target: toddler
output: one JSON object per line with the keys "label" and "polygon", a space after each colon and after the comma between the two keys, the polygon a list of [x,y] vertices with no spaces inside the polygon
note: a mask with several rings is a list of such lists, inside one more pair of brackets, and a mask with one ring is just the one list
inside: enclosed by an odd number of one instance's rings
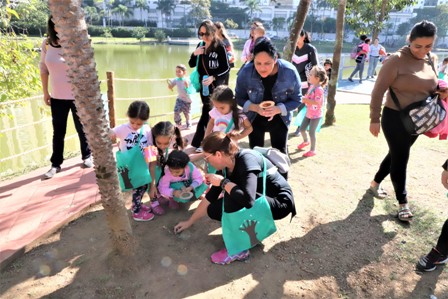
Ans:
{"label": "toddler", "polygon": [[[200,197],[207,188],[202,173],[191,163],[188,155],[184,151],[173,150],[169,155],[167,160],[164,173],[159,182],[159,191],[161,195],[169,200],[169,208],[176,209],[179,207],[177,202],[181,202],[184,203]],[[182,196],[188,192],[193,193],[191,198]]]}
{"label": "toddler", "polygon": [[175,85],[177,88],[178,94],[175,105],[174,112],[174,121],[177,127],[181,128],[181,113],[183,113],[185,118],[186,124],[187,129],[191,127],[190,113],[191,109],[191,105],[192,101],[189,94],[190,83],[189,79],[186,75],[186,68],[184,64],[180,64],[176,66],[176,78],[172,79],[167,81],[169,90],[170,89],[172,92]]}

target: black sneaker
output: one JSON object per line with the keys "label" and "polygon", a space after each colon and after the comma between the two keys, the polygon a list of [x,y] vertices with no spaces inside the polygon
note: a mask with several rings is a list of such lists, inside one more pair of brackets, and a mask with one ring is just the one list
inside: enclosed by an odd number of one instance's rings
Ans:
{"label": "black sneaker", "polygon": [[348,81],[353,82],[354,82],[352,78],[348,78]]}
{"label": "black sneaker", "polygon": [[436,269],[437,265],[447,264],[448,260],[448,256],[446,255],[442,255],[437,249],[433,248],[427,255],[421,257],[419,261],[416,266],[417,270],[426,272],[430,272]]}

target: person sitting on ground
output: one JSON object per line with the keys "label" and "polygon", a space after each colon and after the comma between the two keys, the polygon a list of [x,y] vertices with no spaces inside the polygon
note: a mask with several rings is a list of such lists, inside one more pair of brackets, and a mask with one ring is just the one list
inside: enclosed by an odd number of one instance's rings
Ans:
{"label": "person sitting on ground", "polygon": [[[228,213],[236,212],[244,208],[250,209],[254,204],[259,194],[263,194],[263,176],[262,176],[264,161],[268,170],[266,176],[266,197],[274,220],[282,219],[289,215],[295,216],[296,212],[293,193],[291,187],[269,160],[265,159],[259,152],[247,149],[241,150],[235,142],[229,136],[222,132],[214,132],[205,138],[202,145],[206,161],[218,170],[220,174],[206,174],[206,179],[212,186],[206,195],[206,199],[202,201],[188,220],[179,222],[174,228],[175,233],[180,233],[190,227],[201,218],[207,215],[212,219],[221,221],[223,214],[223,210]],[[213,263],[224,265],[237,260],[246,260],[249,255],[249,249],[237,254],[229,256],[225,248],[211,255],[211,259]],[[224,190],[224,197],[220,196]]]}

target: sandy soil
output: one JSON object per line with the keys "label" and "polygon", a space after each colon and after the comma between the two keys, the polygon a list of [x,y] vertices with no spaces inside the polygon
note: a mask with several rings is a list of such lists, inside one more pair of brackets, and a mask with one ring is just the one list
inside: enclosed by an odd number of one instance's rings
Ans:
{"label": "sandy soil", "polygon": [[[197,202],[145,223],[132,222],[133,231],[140,245],[136,258],[138,268],[134,270],[117,270],[118,258],[109,256],[111,248],[108,237],[109,232],[101,206],[95,208],[40,244],[0,274],[0,298],[6,298],[274,298],[429,298],[432,294],[439,298],[448,298],[448,271],[442,267],[433,272],[420,275],[414,271],[415,261],[435,244],[442,222],[448,215],[446,192],[440,184],[441,165],[446,157],[446,142],[421,137],[413,148],[409,165],[408,188],[411,204],[417,214],[411,226],[400,224],[393,215],[397,208],[390,179],[385,179],[384,188],[392,195],[386,200],[373,199],[365,191],[387,149],[384,138],[375,139],[369,135],[367,122],[368,108],[360,105],[351,119],[341,120],[332,128],[324,128],[318,136],[318,156],[302,159],[302,153],[295,149],[301,138],[290,138],[290,152],[294,164],[289,180],[294,190],[298,214],[291,222],[289,218],[277,222],[278,232],[253,249],[249,260],[222,266],[212,264],[209,259],[210,254],[223,247],[220,224],[208,219],[203,219],[181,235],[173,235],[172,228],[177,222],[189,217]],[[353,131],[354,122],[359,128]]]}

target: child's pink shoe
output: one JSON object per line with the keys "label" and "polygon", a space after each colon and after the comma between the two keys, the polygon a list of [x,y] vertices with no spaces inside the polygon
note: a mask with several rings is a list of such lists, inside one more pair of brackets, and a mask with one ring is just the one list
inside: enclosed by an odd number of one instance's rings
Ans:
{"label": "child's pink shoe", "polygon": [[150,207],[146,205],[142,204],[141,206],[141,210],[148,212],[151,212],[151,207]]}
{"label": "child's pink shoe", "polygon": [[154,214],[151,213],[143,210],[144,209],[139,209],[141,210],[137,213],[133,213],[133,219],[136,221],[149,221],[153,219],[155,217]]}
{"label": "child's pink shoe", "polygon": [[165,214],[165,210],[162,207],[157,200],[151,202],[151,208],[154,214],[157,215],[163,215]]}
{"label": "child's pink shoe", "polygon": [[315,151],[311,151],[311,150],[303,154],[303,157],[311,157],[316,155],[316,152]]}
{"label": "child's pink shoe", "polygon": [[300,150],[301,150],[306,147],[311,143],[308,142],[301,142],[303,143],[299,144],[297,148]]}
{"label": "child's pink shoe", "polygon": [[246,250],[234,255],[230,256],[229,256],[227,251],[225,248],[221,250],[216,252],[211,255],[211,259],[212,263],[223,265],[229,264],[230,263],[236,260],[238,261],[242,261],[246,260],[249,256],[250,254],[249,250]]}

